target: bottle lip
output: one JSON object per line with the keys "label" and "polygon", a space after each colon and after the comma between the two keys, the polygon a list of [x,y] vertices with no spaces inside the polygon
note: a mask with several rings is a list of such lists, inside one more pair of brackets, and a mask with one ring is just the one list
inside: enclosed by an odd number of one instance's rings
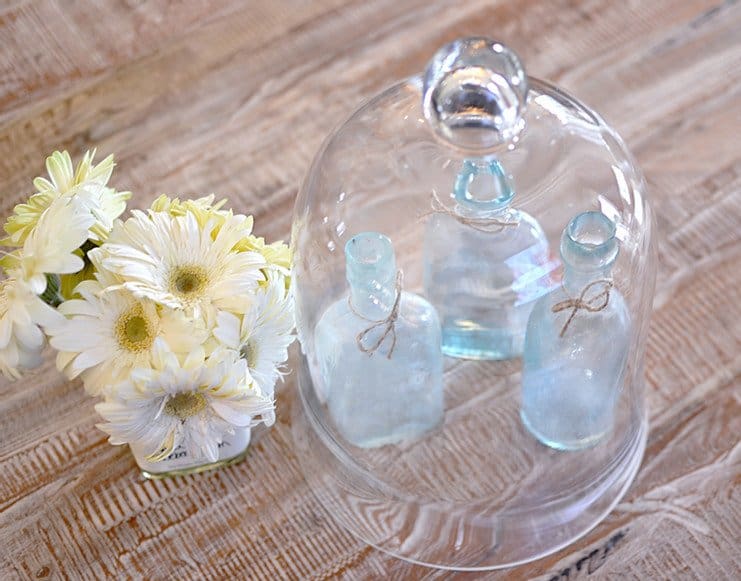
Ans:
{"label": "bottle lip", "polygon": [[[457,175],[453,191],[456,202],[471,210],[485,212],[497,211],[508,207],[515,193],[498,159],[478,160],[468,159],[463,162],[463,166]],[[500,193],[496,197],[485,199],[478,198],[471,195],[469,187],[473,179],[484,171],[498,180]]]}
{"label": "bottle lip", "polygon": [[577,215],[570,221],[565,231],[565,233],[573,243],[582,246],[595,249],[607,245],[615,238],[616,228],[615,223],[602,213],[597,211],[588,211]]}
{"label": "bottle lip", "polygon": [[360,233],[349,239],[345,246],[345,252],[347,271],[347,277],[350,282],[391,277],[395,276],[395,255],[392,242],[388,237],[378,232],[369,231]]}
{"label": "bottle lip", "polygon": [[616,225],[610,218],[598,211],[587,211],[579,214],[572,218],[563,232],[560,248],[562,258],[569,267],[579,270],[587,270],[606,267],[612,264],[616,259],[619,249],[616,233]]}

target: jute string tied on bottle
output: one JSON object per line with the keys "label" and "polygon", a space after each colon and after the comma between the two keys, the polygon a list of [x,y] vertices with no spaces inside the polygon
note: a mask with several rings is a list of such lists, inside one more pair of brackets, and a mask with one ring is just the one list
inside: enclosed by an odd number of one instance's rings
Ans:
{"label": "jute string tied on bottle", "polygon": [[[393,353],[396,345],[397,338],[395,326],[397,320],[399,316],[400,303],[403,285],[403,275],[401,270],[398,270],[396,275],[395,292],[395,300],[389,314],[386,318],[376,321],[366,318],[357,311],[352,304],[350,296],[348,299],[348,305],[351,311],[360,318],[372,324],[357,335],[356,340],[359,349],[370,356],[377,352],[386,339],[390,337],[390,345],[385,358],[391,359]],[[370,333],[379,328],[383,328],[383,331],[378,339],[371,345],[367,347],[365,341]]]}
{"label": "jute string tied on bottle", "polygon": [[[600,311],[606,308],[609,303],[610,291],[614,285],[612,279],[599,279],[587,284],[576,299],[571,298],[555,304],[551,311],[555,313],[570,309],[571,313],[561,330],[559,337],[563,338],[569,326],[580,310],[584,310],[591,313]],[[587,299],[586,296],[590,290],[598,285],[602,285],[602,291]]]}
{"label": "jute string tied on bottle", "polygon": [[434,191],[431,197],[431,211],[422,214],[421,219],[433,214],[443,214],[451,217],[460,223],[481,232],[489,233],[498,232],[507,227],[518,226],[518,221],[508,221],[493,217],[479,218],[464,216],[456,212],[445,205]]}

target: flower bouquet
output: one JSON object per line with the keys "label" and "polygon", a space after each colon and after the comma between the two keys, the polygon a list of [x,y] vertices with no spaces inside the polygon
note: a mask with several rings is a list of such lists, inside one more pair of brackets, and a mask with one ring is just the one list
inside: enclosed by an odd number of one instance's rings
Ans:
{"label": "flower bouquet", "polygon": [[55,152],[45,161],[49,177],[34,179],[36,193],[16,208],[4,227],[7,236],[1,243],[12,248],[0,261],[5,276],[0,285],[0,372],[13,379],[39,364],[46,337],[57,353],[56,366],[70,378],[80,377],[88,394],[102,398],[95,408],[105,421],[97,426],[110,435],[111,444],[128,444],[144,474],[150,476],[203,470],[242,458],[248,445],[252,426],[274,423],[274,386],[282,374],[294,327],[293,307],[288,290],[290,282],[290,251],[284,243],[269,244],[252,234],[253,218],[224,209],[225,200],[215,204],[213,195],[190,201],[161,195],[147,211],[132,210],[129,219],[120,220],[131,194],[107,186],[114,166],[113,155],[94,165],[94,152],[88,152],[75,169],[68,152]]}

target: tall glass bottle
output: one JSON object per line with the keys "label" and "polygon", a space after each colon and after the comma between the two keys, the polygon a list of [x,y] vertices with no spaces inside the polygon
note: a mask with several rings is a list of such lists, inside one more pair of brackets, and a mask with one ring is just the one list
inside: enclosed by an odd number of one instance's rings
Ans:
{"label": "tall glass bottle", "polygon": [[432,217],[427,224],[425,243],[425,291],[441,318],[443,335],[442,350],[448,356],[474,359],[509,359],[521,355],[527,320],[535,300],[552,289],[554,284],[551,274],[556,265],[551,259],[545,234],[532,216],[511,207],[514,191],[500,163],[493,159],[466,159],[457,177],[453,192],[454,206],[446,210],[444,201],[435,198]]}
{"label": "tall glass bottle", "polygon": [[392,243],[387,237],[375,232],[364,232],[350,239],[345,247],[347,281],[350,286],[350,294],[333,303],[322,316],[315,330],[316,353],[330,413],[339,432],[350,442],[361,447],[374,447],[416,437],[441,424],[444,410],[442,376],[441,332],[438,317],[433,307],[420,296],[402,290],[401,272],[397,272]]}
{"label": "tall glass bottle", "polygon": [[539,300],[534,307],[527,326],[523,364],[521,417],[526,427],[541,442],[556,449],[576,450],[594,445],[612,429],[615,406],[621,387],[629,343],[630,329],[629,315],[624,299],[612,283],[611,272],[619,251],[613,222],[600,212],[585,212],[574,217],[563,232],[560,249],[564,268],[562,287]]}

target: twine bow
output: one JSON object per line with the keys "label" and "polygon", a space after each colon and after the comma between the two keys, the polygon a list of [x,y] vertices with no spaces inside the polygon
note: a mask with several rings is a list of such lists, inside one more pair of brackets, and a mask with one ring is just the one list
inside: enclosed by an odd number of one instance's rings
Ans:
{"label": "twine bow", "polygon": [[[391,340],[390,346],[386,355],[386,359],[391,359],[397,340],[395,325],[399,315],[400,303],[402,291],[403,275],[401,269],[396,274],[395,292],[396,294],[394,303],[388,316],[384,319],[375,321],[362,316],[353,306],[350,297],[348,297],[348,304],[350,309],[355,315],[372,324],[357,335],[356,340],[359,349],[370,356],[377,352],[386,339],[390,336]],[[370,347],[366,347],[364,343],[369,334],[377,328],[384,328],[383,332],[379,338]]]}
{"label": "twine bow", "polygon": [[431,198],[431,211],[425,213],[419,218],[423,218],[432,214],[443,214],[451,217],[460,223],[481,232],[490,233],[500,230],[505,227],[517,226],[518,221],[507,221],[492,217],[482,218],[478,218],[462,216],[446,206],[438,197],[437,193],[433,192]]}
{"label": "twine bow", "polygon": [[[551,311],[555,313],[571,309],[571,313],[560,332],[559,337],[563,337],[572,321],[575,317],[580,309],[590,312],[598,312],[606,308],[609,302],[610,292],[614,285],[612,279],[600,279],[587,284],[576,299],[571,298],[555,304]],[[603,289],[597,294],[587,300],[585,298],[589,290],[593,287],[600,284],[604,285]]]}

